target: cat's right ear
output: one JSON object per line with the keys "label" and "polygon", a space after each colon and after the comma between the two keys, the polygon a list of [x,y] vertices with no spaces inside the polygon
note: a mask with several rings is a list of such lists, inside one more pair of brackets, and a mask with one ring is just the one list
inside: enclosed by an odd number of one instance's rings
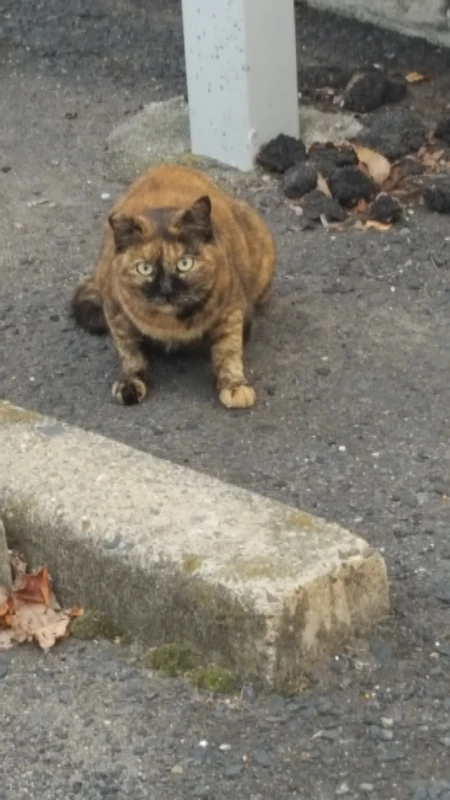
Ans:
{"label": "cat's right ear", "polygon": [[130,247],[141,243],[143,239],[143,228],[139,221],[132,217],[122,216],[111,214],[108,219],[113,232],[115,247],[118,252],[122,252]]}

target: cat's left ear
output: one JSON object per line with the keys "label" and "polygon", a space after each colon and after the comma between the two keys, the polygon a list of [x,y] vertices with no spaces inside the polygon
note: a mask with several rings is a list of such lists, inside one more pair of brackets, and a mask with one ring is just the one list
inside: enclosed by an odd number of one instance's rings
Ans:
{"label": "cat's left ear", "polygon": [[197,236],[207,242],[213,241],[213,231],[211,215],[212,207],[211,201],[208,194],[197,199],[192,206],[183,213],[180,222],[181,226],[192,230],[192,234]]}
{"label": "cat's left ear", "polygon": [[143,241],[143,227],[141,222],[133,217],[125,216],[120,216],[113,213],[109,216],[108,220],[113,232],[115,246],[118,252],[122,252],[132,246],[139,244]]}

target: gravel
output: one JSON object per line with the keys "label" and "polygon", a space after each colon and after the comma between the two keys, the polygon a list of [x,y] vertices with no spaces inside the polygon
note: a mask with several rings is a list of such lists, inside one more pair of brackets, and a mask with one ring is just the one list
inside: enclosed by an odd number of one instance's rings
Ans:
{"label": "gravel", "polygon": [[[448,345],[450,337],[450,243],[446,218],[414,206],[405,210],[406,224],[387,233],[325,230],[299,231],[301,219],[283,202],[277,185],[250,177],[242,192],[260,209],[275,232],[280,256],[273,301],[257,321],[246,357],[260,397],[255,411],[231,416],[216,405],[206,360],[181,357],[155,359],[153,393],[141,408],[125,411],[110,402],[110,386],[118,371],[109,341],[92,339],[75,330],[65,310],[76,280],[92,265],[109,202],[122,188],[104,173],[104,145],[112,126],[145,103],[185,91],[179,3],[136,0],[50,0],[39,10],[23,0],[4,0],[0,57],[3,98],[1,144],[0,189],[2,197],[0,274],[1,396],[325,516],[367,537],[373,546],[382,547],[389,566],[393,604],[393,615],[378,631],[308,675],[293,698],[261,694],[250,683],[231,698],[208,697],[179,681],[163,681],[141,669],[131,652],[100,643],[65,642],[46,657],[31,646],[0,654],[1,707],[0,748],[0,796],[6,800],[119,797],[177,800],[199,797],[265,800],[275,797],[326,800],[336,797],[410,800],[416,792],[450,794],[441,781],[449,780],[448,716],[450,711],[449,608],[446,589],[450,584],[448,489],[450,485]],[[421,43],[303,8],[298,30],[299,64],[327,62],[331,58],[353,71],[378,63],[406,74],[413,68],[435,77],[410,97],[423,99],[424,113],[441,113],[449,79],[446,56]],[[208,742],[203,764],[191,759],[202,740]],[[268,767],[255,762],[254,752],[267,753]],[[382,718],[395,720],[392,728],[383,728]],[[373,739],[370,726],[384,732]],[[362,784],[375,786],[368,795]]]}

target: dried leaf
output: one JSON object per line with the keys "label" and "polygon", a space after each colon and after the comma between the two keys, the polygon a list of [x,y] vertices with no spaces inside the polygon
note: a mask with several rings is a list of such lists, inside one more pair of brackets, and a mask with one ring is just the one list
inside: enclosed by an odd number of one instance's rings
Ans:
{"label": "dried leaf", "polygon": [[431,77],[421,73],[414,71],[409,73],[405,77],[406,81],[411,84],[418,83],[422,83],[431,80]]}
{"label": "dried leaf", "polygon": [[391,171],[391,165],[387,158],[375,151],[360,145],[352,145],[360,163],[360,168],[365,167],[374,183],[380,186],[387,180]]}
{"label": "dried leaf", "polygon": [[317,184],[317,189],[321,191],[322,193],[331,198],[332,196],[328,183],[325,177],[319,173],[318,175]]}
{"label": "dried leaf", "polygon": [[389,193],[396,189],[403,178],[403,170],[401,164],[395,164],[392,168],[390,174],[387,179],[382,186],[383,191]]}
{"label": "dried leaf", "polygon": [[444,156],[446,150],[429,151],[425,146],[419,150],[418,156],[421,161],[428,169],[432,171],[436,170],[442,157]]}
{"label": "dried leaf", "polygon": [[14,592],[15,596],[25,602],[32,603],[42,603],[49,608],[52,604],[48,570],[43,566],[36,574],[26,574],[21,577],[20,582],[20,587],[14,588]]}
{"label": "dried leaf", "polygon": [[61,612],[57,612],[43,604],[34,603],[30,604],[22,603],[18,601],[16,612],[11,630],[12,640],[21,641],[31,641],[35,639],[42,649],[48,649],[54,645],[57,639],[64,638],[68,633],[71,618],[69,613]]}
{"label": "dried leaf", "polygon": [[361,198],[358,202],[354,210],[358,213],[365,213],[368,209],[368,205],[367,201],[363,198]]}
{"label": "dried leaf", "polygon": [[7,630],[0,630],[0,650],[4,650],[12,648],[13,643],[10,630],[6,629]]}
{"label": "dried leaf", "polygon": [[0,589],[0,649],[6,649],[17,643],[36,641],[42,649],[46,650],[52,647],[56,641],[69,635],[71,620],[84,612],[80,609],[61,610],[59,605],[50,587],[50,577],[46,566],[31,574],[26,572],[26,562],[16,553],[11,553],[10,558],[15,576],[14,588],[9,592],[5,589]]}
{"label": "dried leaf", "polygon": [[381,231],[386,231],[391,229],[392,224],[387,223],[383,223],[377,220],[367,220],[364,225],[364,229],[375,229]]}
{"label": "dried leaf", "polygon": [[8,601],[9,595],[7,590],[0,586],[0,625],[3,618],[8,614],[9,610],[9,599]]}

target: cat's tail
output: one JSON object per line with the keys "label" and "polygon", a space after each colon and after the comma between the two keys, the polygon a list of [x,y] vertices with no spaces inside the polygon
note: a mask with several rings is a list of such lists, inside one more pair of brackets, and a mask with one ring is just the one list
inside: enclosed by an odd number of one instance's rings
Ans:
{"label": "cat's tail", "polygon": [[77,288],[72,299],[71,306],[72,315],[76,323],[82,328],[91,334],[99,336],[107,334],[108,329],[103,309],[102,297],[96,284],[95,280],[92,276],[84,279]]}

